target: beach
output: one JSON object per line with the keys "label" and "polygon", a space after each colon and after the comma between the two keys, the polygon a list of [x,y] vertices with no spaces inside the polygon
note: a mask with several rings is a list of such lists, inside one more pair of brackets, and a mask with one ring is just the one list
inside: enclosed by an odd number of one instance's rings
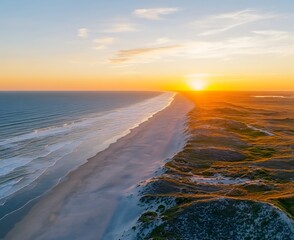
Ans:
{"label": "beach", "polygon": [[294,29],[294,0],[251,0],[133,1],[24,0],[20,1],[2,0],[0,4],[0,24],[1,28],[0,53],[0,240],[294,240]]}
{"label": "beach", "polygon": [[100,239],[104,240],[183,239],[275,239],[292,240],[294,231],[293,213],[293,105],[293,93],[281,93],[279,98],[270,93],[261,97],[261,93],[249,92],[236,93],[228,92],[186,92],[177,94],[171,104],[132,130],[128,135],[124,136],[71,173],[60,183],[38,201],[7,235],[4,239]]}
{"label": "beach", "polygon": [[107,228],[111,225],[111,221],[114,213],[119,211],[118,207],[122,198],[132,192],[140,182],[145,181],[153,177],[156,171],[162,167],[167,159],[171,158],[184,147],[186,138],[185,130],[188,111],[192,111],[193,103],[183,96],[177,95],[171,105],[155,115],[147,121],[135,128],[126,136],[120,139],[105,150],[99,153],[94,157],[88,160],[88,162],[69,174],[66,178],[51,191],[41,198],[38,202],[30,211],[7,235],[4,239],[101,239]]}

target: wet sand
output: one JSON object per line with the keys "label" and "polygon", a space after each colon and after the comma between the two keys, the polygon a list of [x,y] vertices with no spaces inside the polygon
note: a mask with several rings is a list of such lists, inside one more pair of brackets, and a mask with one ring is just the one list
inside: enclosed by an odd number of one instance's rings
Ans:
{"label": "wet sand", "polygon": [[193,108],[193,104],[188,100],[182,96],[177,96],[169,107],[158,113],[138,127],[132,130],[130,134],[122,138],[105,150],[89,160],[86,164],[69,174],[67,178],[39,201],[31,210],[8,234],[5,239],[100,239],[108,226],[115,210],[119,204],[121,198],[133,190],[139,182],[143,181],[153,176],[155,171],[160,167],[164,165],[164,160],[171,157],[184,146],[185,136],[184,132],[186,119],[186,114]]}

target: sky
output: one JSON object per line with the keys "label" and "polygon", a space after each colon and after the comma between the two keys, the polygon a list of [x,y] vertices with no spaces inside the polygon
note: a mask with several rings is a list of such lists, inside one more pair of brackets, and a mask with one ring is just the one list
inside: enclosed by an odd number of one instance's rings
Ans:
{"label": "sky", "polygon": [[294,90],[294,0],[288,0],[128,0],[0,0],[0,90],[187,90],[191,89],[224,90]]}

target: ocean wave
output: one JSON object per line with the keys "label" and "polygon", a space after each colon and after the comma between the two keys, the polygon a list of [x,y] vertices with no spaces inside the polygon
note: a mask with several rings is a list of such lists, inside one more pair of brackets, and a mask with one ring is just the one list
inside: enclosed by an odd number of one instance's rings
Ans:
{"label": "ocean wave", "polygon": [[[18,177],[14,179],[12,179],[4,183],[1,183],[0,188],[0,194],[1,192],[0,199],[1,201],[1,194],[2,195],[6,195],[10,190],[11,192],[11,189],[23,179],[22,177]],[[0,204],[1,206],[1,202]]]}
{"label": "ocean wave", "polygon": [[12,172],[18,168],[23,167],[27,165],[33,161],[40,158],[44,158],[48,156],[52,153],[60,149],[65,147],[67,145],[71,144],[71,142],[62,142],[64,143],[59,143],[51,145],[46,146],[45,150],[43,150],[43,153],[29,157],[27,156],[18,156],[10,158],[2,159],[0,163],[1,168],[0,169],[0,179],[6,175],[10,174]]}
{"label": "ocean wave", "polygon": [[155,114],[170,105],[175,95],[174,93],[164,93],[157,96],[138,103],[110,111],[93,114],[89,114],[77,120],[60,125],[36,129],[32,132],[0,141],[0,144],[3,148],[10,147],[12,152],[17,148],[16,156],[0,160],[0,177],[4,178],[9,175],[13,176],[20,169],[26,172],[24,177],[18,182],[15,181],[7,182],[7,187],[0,188],[0,198],[2,202],[11,195],[29,185],[35,181],[46,172],[48,168],[54,167],[59,162],[70,165],[68,172],[86,162],[89,158],[94,156],[99,152],[107,148],[110,144],[115,142],[120,138],[128,134],[131,130],[147,120]]}
{"label": "ocean wave", "polygon": [[6,147],[4,146],[6,145],[15,145],[16,143],[28,140],[34,139],[47,137],[55,134],[59,134],[64,133],[70,131],[70,128],[67,128],[63,126],[61,127],[49,127],[46,129],[37,129],[30,133],[17,136],[3,140],[0,142],[0,146]]}

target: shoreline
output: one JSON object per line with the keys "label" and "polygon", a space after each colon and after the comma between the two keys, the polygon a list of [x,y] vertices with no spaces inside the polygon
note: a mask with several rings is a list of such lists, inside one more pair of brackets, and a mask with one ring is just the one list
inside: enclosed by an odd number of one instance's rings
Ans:
{"label": "shoreline", "polygon": [[[155,112],[150,112],[149,109],[140,114],[145,115],[139,121],[134,124],[129,124],[129,127],[123,131],[118,131],[118,134],[109,140],[107,135],[105,138],[108,141],[101,142],[101,145],[96,142],[91,142],[87,145],[92,145],[96,150],[91,152],[91,154],[85,154],[81,155],[77,149],[78,155],[74,153],[64,157],[62,161],[58,161],[48,168],[36,179],[29,185],[24,187],[9,197],[9,201],[0,206],[0,240],[12,229],[16,222],[20,221],[41,198],[47,194],[58,185],[73,171],[74,171],[89,161],[88,160],[105,150],[112,144],[116,142],[121,138],[129,134],[131,130],[137,127],[141,124],[149,120],[152,116],[168,107],[171,103],[176,95],[176,92],[162,92],[153,98],[157,98],[164,94],[169,94],[170,96],[167,102],[163,101]],[[152,101],[152,98],[133,104],[127,107],[129,109],[132,107],[137,106],[147,101]],[[114,111],[107,111],[103,113],[107,115]],[[115,109],[119,111],[126,108],[126,107]]]}
{"label": "shoreline", "polygon": [[[121,197],[132,189],[140,182],[152,176],[155,170],[164,164],[164,160],[174,155],[183,141],[183,136],[179,130],[183,130],[185,116],[192,108],[193,104],[182,96],[177,95],[172,103],[166,108],[157,113],[134,129],[128,134],[109,146],[107,149],[99,153],[94,157],[89,159],[88,162],[69,174],[66,179],[39,200],[39,201],[30,211],[7,235],[4,239],[29,239],[36,238],[49,239],[56,238],[61,239],[65,238],[78,239],[83,236],[89,239],[96,239],[102,236]],[[141,161],[137,160],[139,155]]]}

